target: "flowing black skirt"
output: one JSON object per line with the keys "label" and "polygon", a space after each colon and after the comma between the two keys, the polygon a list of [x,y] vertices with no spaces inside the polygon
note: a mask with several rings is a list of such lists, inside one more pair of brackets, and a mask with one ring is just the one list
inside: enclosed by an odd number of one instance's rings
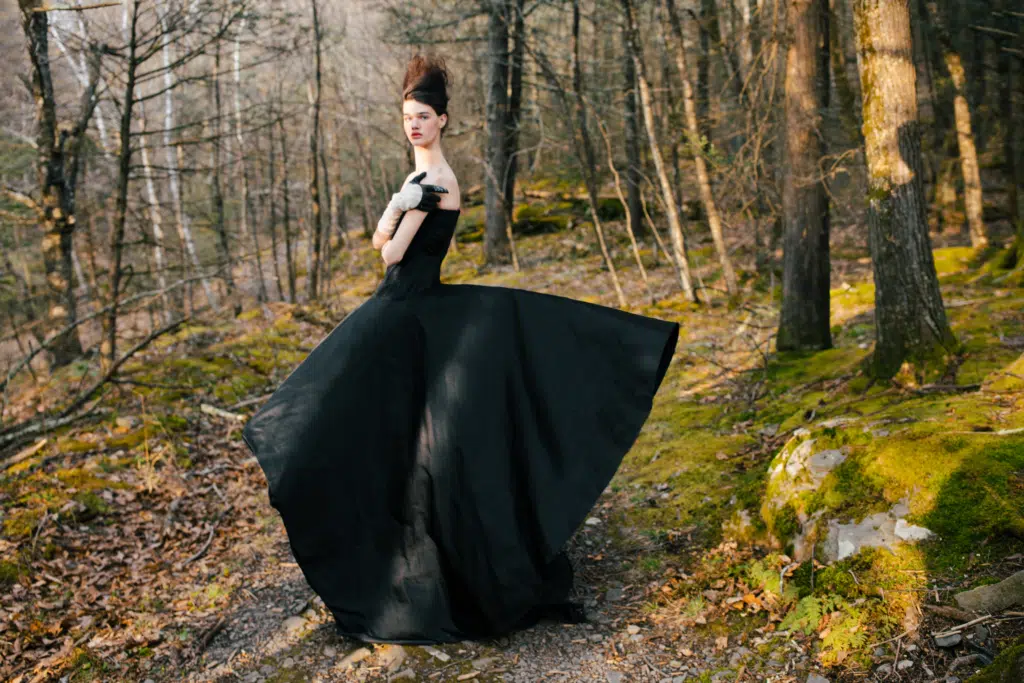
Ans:
{"label": "flowing black skirt", "polygon": [[325,337],[244,427],[243,435],[266,474],[270,501],[282,516],[294,555],[309,583],[332,612],[342,633],[368,640],[415,643],[452,641],[500,635],[528,623],[539,606],[564,600],[572,579],[561,549],[588,512],[639,434],[676,346],[678,324],[557,296],[501,287],[440,284],[410,297],[372,296]]}

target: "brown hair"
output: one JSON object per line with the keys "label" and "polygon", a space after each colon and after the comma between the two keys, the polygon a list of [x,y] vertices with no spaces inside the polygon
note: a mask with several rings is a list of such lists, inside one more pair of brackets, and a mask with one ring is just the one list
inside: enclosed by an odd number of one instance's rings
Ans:
{"label": "brown hair", "polygon": [[[443,58],[436,56],[424,56],[417,54],[409,61],[403,81],[403,101],[411,99],[432,107],[437,115],[447,114],[448,100],[448,87],[450,83],[450,77]],[[443,136],[446,125],[440,129]]]}

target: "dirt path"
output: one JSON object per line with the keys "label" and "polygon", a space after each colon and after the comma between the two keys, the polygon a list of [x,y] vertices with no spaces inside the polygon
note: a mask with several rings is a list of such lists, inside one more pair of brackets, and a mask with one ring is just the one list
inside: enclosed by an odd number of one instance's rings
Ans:
{"label": "dirt path", "polygon": [[305,681],[598,681],[614,683],[633,681],[734,681],[744,678],[781,683],[806,680],[809,660],[800,649],[781,649],[771,656],[757,655],[750,644],[684,645],[679,633],[649,624],[644,613],[648,586],[624,583],[615,577],[628,578],[615,569],[625,553],[636,552],[610,540],[616,530],[602,519],[583,526],[573,542],[572,553],[577,569],[577,598],[586,604],[591,623],[571,625],[545,623],[496,641],[461,643],[431,647],[359,644],[335,634],[332,617],[306,584],[280,533],[272,553],[281,561],[274,572],[264,574],[257,584],[235,594],[243,597],[221,614],[223,626],[214,634],[200,656],[168,677],[153,675],[152,680],[186,680],[192,682],[245,681],[251,683]]}

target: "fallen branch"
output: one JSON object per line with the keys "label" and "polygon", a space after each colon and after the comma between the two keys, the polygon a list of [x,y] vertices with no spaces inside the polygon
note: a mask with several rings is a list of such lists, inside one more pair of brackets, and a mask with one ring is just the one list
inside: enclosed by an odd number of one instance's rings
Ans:
{"label": "fallen branch", "polygon": [[202,413],[208,414],[222,418],[242,422],[248,418],[244,415],[227,411],[209,404],[203,403],[200,407]]}
{"label": "fallen branch", "polygon": [[35,444],[23,450],[4,462],[0,466],[0,471],[7,469],[31,457],[41,449],[48,442],[48,438],[43,438]]}
{"label": "fallen branch", "polygon": [[944,617],[962,622],[966,622],[974,619],[974,615],[965,611],[954,607],[937,605],[929,605],[927,604],[922,606],[927,610]]}
{"label": "fallen branch", "polygon": [[942,632],[936,632],[931,635],[936,638],[955,634],[971,626],[986,622],[992,619],[993,615],[986,615],[982,616]]}

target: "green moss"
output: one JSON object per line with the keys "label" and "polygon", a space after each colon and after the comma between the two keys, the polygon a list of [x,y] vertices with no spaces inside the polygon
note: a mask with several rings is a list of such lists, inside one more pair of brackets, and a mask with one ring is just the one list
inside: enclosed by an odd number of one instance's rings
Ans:
{"label": "green moss", "polygon": [[937,274],[941,277],[942,276],[965,271],[970,267],[974,258],[976,253],[974,249],[970,247],[947,247],[933,250],[933,257]]}
{"label": "green moss", "polygon": [[20,563],[4,560],[0,560],[0,589],[6,590],[28,573],[26,569]]}
{"label": "green moss", "polygon": [[42,517],[42,511],[38,509],[25,509],[15,511],[4,518],[3,523],[3,535],[13,540],[23,540],[31,536]]}
{"label": "green moss", "polygon": [[967,683],[1018,683],[1024,679],[1024,637],[1019,637],[1012,645],[1003,649],[990,665],[969,679]]}
{"label": "green moss", "polygon": [[75,513],[75,520],[79,522],[89,521],[99,515],[107,513],[110,511],[109,505],[95,493],[90,491],[85,491],[74,494],[74,500],[82,504],[85,508]]}
{"label": "green moss", "polygon": [[140,445],[147,437],[146,430],[141,428],[126,433],[113,436],[107,439],[106,446],[109,448],[130,450]]}

